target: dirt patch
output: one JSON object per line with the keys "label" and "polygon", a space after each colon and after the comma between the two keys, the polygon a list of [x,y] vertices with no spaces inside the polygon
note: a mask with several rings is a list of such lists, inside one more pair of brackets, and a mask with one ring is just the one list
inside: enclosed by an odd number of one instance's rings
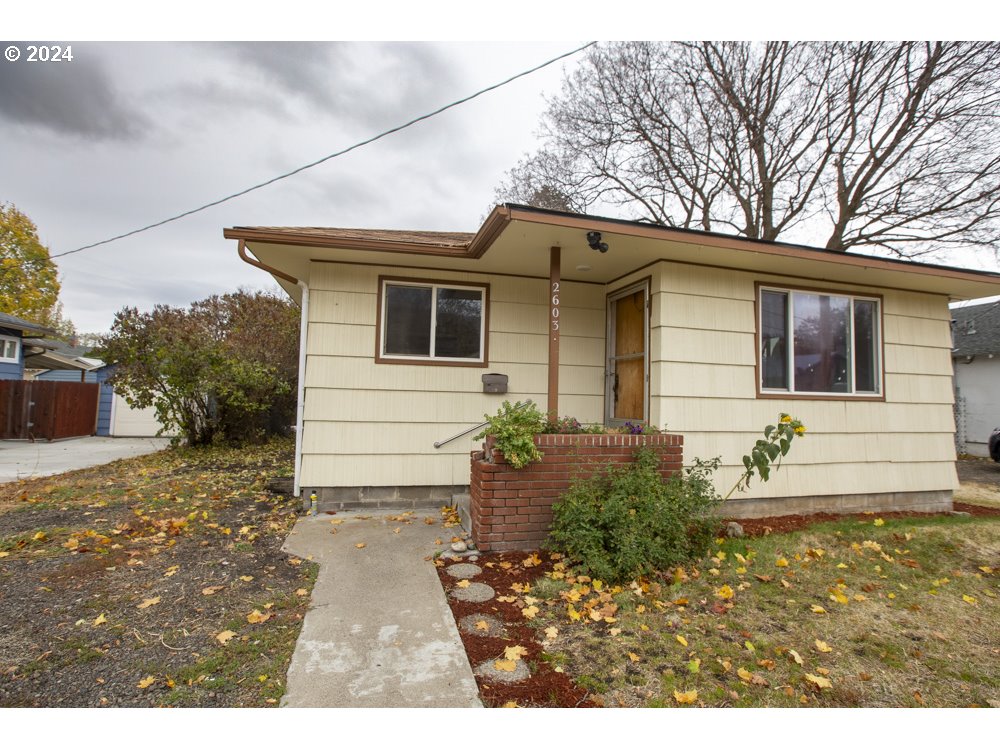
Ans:
{"label": "dirt patch", "polygon": [[0,501],[9,509],[0,515],[0,698],[0,706],[47,707],[140,706],[275,706],[284,690],[285,672],[307,605],[316,566],[290,558],[279,550],[297,515],[297,503],[264,493],[262,478],[291,459],[283,443],[265,449],[168,452],[69,475],[0,486]]}
{"label": "dirt patch", "polygon": [[958,461],[956,465],[961,485],[960,489],[955,493],[955,498],[960,501],[1000,508],[1000,463],[985,459],[967,458]]}

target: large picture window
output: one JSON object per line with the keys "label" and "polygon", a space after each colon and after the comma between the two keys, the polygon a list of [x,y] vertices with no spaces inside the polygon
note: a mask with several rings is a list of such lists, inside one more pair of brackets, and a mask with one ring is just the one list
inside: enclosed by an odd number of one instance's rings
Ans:
{"label": "large picture window", "polygon": [[380,300],[379,361],[432,362],[446,364],[486,364],[486,327],[487,287],[419,281],[380,280]]}
{"label": "large picture window", "polygon": [[845,294],[761,287],[759,295],[759,365],[761,394],[783,393],[852,396],[879,396],[882,388],[880,314],[880,299]]}

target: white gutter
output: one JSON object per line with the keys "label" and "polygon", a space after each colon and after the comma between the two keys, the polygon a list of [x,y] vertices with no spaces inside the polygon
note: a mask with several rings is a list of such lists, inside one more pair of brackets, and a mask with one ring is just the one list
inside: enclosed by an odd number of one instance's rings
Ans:
{"label": "white gutter", "polygon": [[300,332],[296,414],[294,468],[294,497],[300,497],[301,491],[302,439],[304,415],[304,403],[307,337],[309,314],[309,289],[307,283],[297,279],[296,284],[302,289],[302,297],[300,307]]}

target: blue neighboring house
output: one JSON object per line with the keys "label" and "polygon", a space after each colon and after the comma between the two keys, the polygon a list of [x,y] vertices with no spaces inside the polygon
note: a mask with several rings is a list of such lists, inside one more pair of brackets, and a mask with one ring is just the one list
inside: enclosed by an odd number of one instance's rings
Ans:
{"label": "blue neighboring house", "polygon": [[[38,337],[51,336],[57,334],[54,330],[16,317],[5,313],[0,313],[0,380],[20,380],[24,379],[25,339]],[[29,347],[29,353],[33,352],[35,347]]]}

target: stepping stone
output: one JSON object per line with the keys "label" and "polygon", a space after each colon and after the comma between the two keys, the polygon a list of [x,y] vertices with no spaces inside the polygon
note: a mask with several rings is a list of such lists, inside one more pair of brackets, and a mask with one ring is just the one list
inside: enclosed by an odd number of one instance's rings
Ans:
{"label": "stepping stone", "polygon": [[485,584],[473,582],[467,588],[454,588],[448,593],[454,599],[465,602],[473,602],[478,603],[487,601],[491,599],[495,596],[495,592],[493,588]]}
{"label": "stepping stone", "polygon": [[509,683],[521,682],[530,678],[531,674],[527,664],[522,660],[517,660],[515,670],[511,672],[496,669],[494,665],[496,659],[491,659],[482,663],[474,669],[474,673],[479,676],[491,681]]}
{"label": "stepping stone", "polygon": [[[501,638],[506,636],[506,630],[502,622],[498,619],[492,616],[483,614],[472,614],[461,618],[458,623],[459,629],[468,634]],[[476,627],[476,623],[485,621],[487,625],[487,631]]]}
{"label": "stepping stone", "polygon": [[479,566],[467,563],[461,563],[452,565],[446,568],[446,572],[453,577],[457,579],[468,579],[480,574],[482,570]]}

